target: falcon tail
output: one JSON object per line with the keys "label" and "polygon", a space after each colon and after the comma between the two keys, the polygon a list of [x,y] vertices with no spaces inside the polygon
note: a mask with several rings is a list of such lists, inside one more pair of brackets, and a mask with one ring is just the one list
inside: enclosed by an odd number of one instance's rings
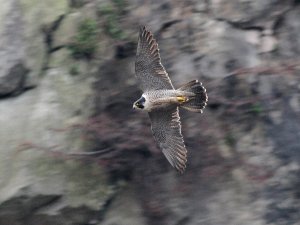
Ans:
{"label": "falcon tail", "polygon": [[207,95],[206,90],[201,83],[197,80],[193,80],[179,88],[178,90],[183,91],[185,91],[196,94],[194,95],[196,96],[190,97],[189,96],[187,101],[182,103],[180,106],[181,107],[190,111],[194,112],[198,112],[202,113],[202,109],[204,109],[207,103],[208,99]]}

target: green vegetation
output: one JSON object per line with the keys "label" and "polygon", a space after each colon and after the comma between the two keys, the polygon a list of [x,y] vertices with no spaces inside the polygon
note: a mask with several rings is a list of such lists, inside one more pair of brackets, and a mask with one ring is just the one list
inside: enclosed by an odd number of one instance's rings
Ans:
{"label": "green vegetation", "polygon": [[69,48],[73,57],[76,58],[88,58],[86,59],[92,58],[98,46],[98,29],[96,21],[92,19],[84,19],[79,25],[78,29],[77,34],[74,38],[73,42],[69,45]]}
{"label": "green vegetation", "polygon": [[124,40],[126,37],[125,33],[123,31],[120,27],[120,17],[124,11],[124,8],[126,5],[124,0],[112,0],[113,4],[102,6],[99,9],[98,13],[100,17],[103,16],[105,20],[105,30],[108,35],[114,39],[120,40]]}
{"label": "green vegetation", "polygon": [[253,104],[250,110],[251,112],[257,115],[261,114],[263,110],[261,105],[258,103],[254,103],[256,104]]}
{"label": "green vegetation", "polygon": [[74,8],[78,8],[82,7],[85,3],[85,1],[83,0],[71,0],[69,1],[70,7]]}
{"label": "green vegetation", "polygon": [[119,10],[121,11],[122,10],[125,8],[126,4],[125,0],[112,0],[115,5],[118,9]]}
{"label": "green vegetation", "polygon": [[79,66],[75,64],[76,65],[72,65],[69,70],[69,73],[74,76],[79,75],[80,71],[79,73]]}
{"label": "green vegetation", "polygon": [[126,36],[122,30],[121,30],[119,26],[117,17],[113,14],[107,17],[106,26],[106,30],[109,35],[113,38],[116,39],[120,39],[122,40],[126,38]]}
{"label": "green vegetation", "polygon": [[236,141],[234,137],[231,133],[227,133],[225,137],[224,136],[225,142],[228,146],[233,147],[236,143]]}

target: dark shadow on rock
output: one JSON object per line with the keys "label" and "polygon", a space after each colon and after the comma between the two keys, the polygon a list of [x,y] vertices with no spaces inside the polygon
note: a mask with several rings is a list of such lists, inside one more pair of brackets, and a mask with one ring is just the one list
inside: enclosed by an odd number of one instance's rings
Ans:
{"label": "dark shadow on rock", "polygon": [[27,74],[29,73],[29,69],[28,69],[24,66],[22,62],[20,62],[16,64],[8,71],[8,73],[1,78],[0,79],[0,98],[17,96],[24,92],[24,91],[29,89],[24,87],[24,86],[26,82]]}

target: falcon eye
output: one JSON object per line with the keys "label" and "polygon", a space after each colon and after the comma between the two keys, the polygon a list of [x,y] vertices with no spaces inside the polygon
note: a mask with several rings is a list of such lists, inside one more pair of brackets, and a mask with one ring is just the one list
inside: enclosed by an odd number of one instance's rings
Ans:
{"label": "falcon eye", "polygon": [[138,108],[143,109],[144,108],[144,104],[143,106],[140,102],[136,102],[135,104]]}

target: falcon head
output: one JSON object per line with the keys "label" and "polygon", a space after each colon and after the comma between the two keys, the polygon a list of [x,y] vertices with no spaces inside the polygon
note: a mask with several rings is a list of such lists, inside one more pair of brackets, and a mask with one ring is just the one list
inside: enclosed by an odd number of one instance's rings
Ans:
{"label": "falcon head", "polygon": [[133,108],[134,109],[139,109],[143,110],[145,108],[145,104],[146,100],[145,97],[142,96],[142,97],[135,102],[134,101]]}

